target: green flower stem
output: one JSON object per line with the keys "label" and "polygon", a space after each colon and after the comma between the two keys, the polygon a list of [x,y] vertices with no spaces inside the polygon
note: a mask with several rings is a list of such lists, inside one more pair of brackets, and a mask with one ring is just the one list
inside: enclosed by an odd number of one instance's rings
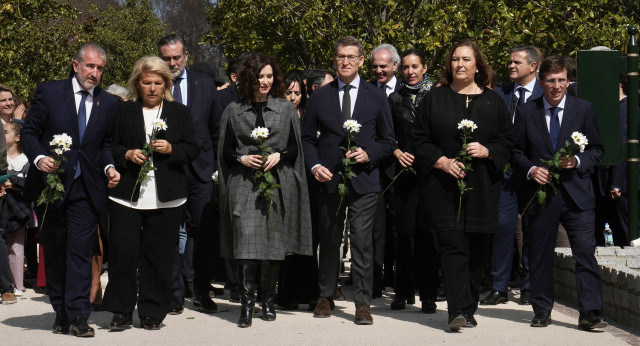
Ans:
{"label": "green flower stem", "polygon": [[396,174],[391,182],[383,191],[379,196],[380,199],[388,189],[393,185],[400,175],[402,175],[404,172],[409,171],[415,175],[416,173],[415,169],[412,167],[404,167],[401,171]]}

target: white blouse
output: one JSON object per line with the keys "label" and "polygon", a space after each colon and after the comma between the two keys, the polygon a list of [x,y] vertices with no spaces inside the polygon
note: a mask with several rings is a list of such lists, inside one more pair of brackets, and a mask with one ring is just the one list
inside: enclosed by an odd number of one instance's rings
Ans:
{"label": "white blouse", "polygon": [[[172,208],[180,206],[186,203],[187,197],[165,202],[160,202],[157,197],[157,193],[155,175],[155,171],[153,170],[148,173],[147,177],[140,185],[140,192],[138,200],[132,203],[128,200],[121,199],[110,196],[110,200],[133,209],[146,210],[165,208]],[[147,142],[151,136],[153,126],[153,122],[161,112],[157,110],[147,110],[143,109],[143,112]],[[153,160],[151,155],[150,159],[153,166]]]}

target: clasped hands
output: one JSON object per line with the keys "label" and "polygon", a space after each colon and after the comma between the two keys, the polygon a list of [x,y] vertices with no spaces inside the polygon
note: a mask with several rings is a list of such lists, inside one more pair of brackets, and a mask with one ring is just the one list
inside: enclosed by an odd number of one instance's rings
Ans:
{"label": "clasped hands", "polygon": [[[529,177],[534,180],[537,184],[543,185],[547,184],[551,182],[553,177],[547,168],[536,166],[531,168],[529,173]],[[576,168],[577,164],[577,160],[574,155],[570,157],[562,157],[560,160],[560,167],[563,169],[572,169]]]}
{"label": "clasped hands", "polygon": [[265,172],[270,170],[278,164],[280,160],[281,156],[279,152],[275,152],[267,156],[267,159],[263,161],[262,155],[242,155],[240,158],[240,162],[245,166],[250,168],[255,169],[263,168]]}
{"label": "clasped hands", "polygon": [[[464,164],[454,158],[452,159],[443,156],[438,159],[434,165],[434,167],[442,170],[451,175],[457,179],[462,179],[466,176]],[[472,142],[468,143],[466,151],[472,158],[489,158],[489,150],[484,146],[478,142]]]}
{"label": "clasped hands", "polygon": [[[136,164],[141,165],[150,158],[144,154],[141,149],[129,149],[125,154],[125,159],[126,159]],[[150,142],[151,147],[157,152],[162,154],[166,154],[168,155],[172,154],[172,144],[165,140],[156,140]]]}
{"label": "clasped hands", "polygon": [[[369,156],[366,151],[359,147],[358,148],[348,151],[345,156],[347,159],[354,158],[357,163],[365,163],[370,160]],[[321,165],[313,169],[312,173],[315,179],[319,182],[326,182],[332,180],[333,174],[325,167]]]}

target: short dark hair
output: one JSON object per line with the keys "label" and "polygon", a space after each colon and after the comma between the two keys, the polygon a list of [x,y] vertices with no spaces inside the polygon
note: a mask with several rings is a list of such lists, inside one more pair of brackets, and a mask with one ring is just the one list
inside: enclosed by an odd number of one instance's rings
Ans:
{"label": "short dark hair", "polygon": [[549,56],[543,60],[540,66],[539,73],[539,79],[544,81],[546,75],[552,73],[559,73],[566,69],[567,73],[567,78],[569,78],[569,68],[566,58],[561,56]]}
{"label": "short dark hair", "polygon": [[359,56],[363,56],[364,54],[364,49],[362,44],[360,40],[352,36],[348,36],[338,39],[334,45],[333,56],[337,55],[337,51],[340,46],[354,46],[358,47],[359,52]]}
{"label": "short dark hair", "polygon": [[187,54],[188,52],[183,38],[179,35],[174,33],[174,34],[167,35],[163,37],[157,42],[158,50],[159,52],[161,47],[178,43],[181,43],[183,47],[183,54]]}
{"label": "short dark hair", "polygon": [[301,100],[298,106],[301,116],[303,115],[306,108],[307,100],[308,96],[307,95],[307,91],[305,87],[305,84],[303,80],[303,76],[304,72],[299,70],[293,70],[286,73],[284,77],[284,87],[285,93],[291,85],[296,81],[299,85],[301,93]]}
{"label": "short dark hair", "polygon": [[538,51],[535,47],[531,46],[516,46],[511,49],[510,53],[513,53],[517,52],[524,51],[527,56],[527,63],[530,64],[534,62],[539,66],[539,62],[540,58],[538,52]]}
{"label": "short dark hair", "polygon": [[273,58],[263,53],[255,53],[246,59],[239,71],[237,82],[237,94],[239,99],[246,103],[251,103],[254,99],[256,95],[255,87],[258,82],[260,71],[267,65],[271,66],[273,70],[273,83],[269,92],[272,97],[284,98],[284,90],[282,73]]}
{"label": "short dark hair", "polygon": [[408,56],[412,56],[411,55],[419,57],[420,61],[423,66],[426,66],[426,53],[424,50],[416,48],[412,48],[403,52],[401,56],[400,65],[402,64],[402,59],[403,59]]}
{"label": "short dark hair", "polygon": [[251,51],[247,51],[247,52],[242,53],[237,57],[231,60],[228,64],[227,68],[226,73],[229,78],[232,73],[238,75],[241,67],[245,60],[249,57],[255,53]]}
{"label": "short dark hair", "polygon": [[484,57],[480,51],[475,41],[468,39],[464,39],[454,44],[454,45],[447,56],[445,66],[445,75],[447,83],[451,84],[453,77],[451,66],[452,58],[453,54],[458,47],[468,47],[473,50],[476,63],[477,72],[475,73],[474,80],[479,86],[486,86],[490,81],[492,70]]}
{"label": "short dark hair", "polygon": [[619,76],[619,83],[621,84],[622,90],[622,91],[625,96],[628,95],[628,90],[629,92],[628,85],[628,81],[626,73],[620,73]]}

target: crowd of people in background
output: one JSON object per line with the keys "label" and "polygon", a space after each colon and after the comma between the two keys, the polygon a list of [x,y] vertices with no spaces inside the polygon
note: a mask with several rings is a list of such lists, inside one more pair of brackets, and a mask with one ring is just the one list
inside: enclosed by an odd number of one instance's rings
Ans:
{"label": "crowd of people in background", "polygon": [[[108,62],[106,50],[94,43],[84,43],[74,56],[69,79],[40,83],[29,103],[14,96],[10,87],[0,84],[0,115],[6,136],[0,136],[0,173],[2,201],[0,216],[0,289],[3,304],[12,304],[26,291],[24,275],[37,277],[35,290],[47,294],[56,316],[52,332],[87,337],[96,335],[88,320],[91,311],[104,310],[114,313],[108,329],[119,332],[131,328],[136,305],[141,328],[159,330],[167,314],[181,314],[187,297],[203,313],[214,313],[223,291],[211,285],[212,280],[225,282],[229,301],[240,304],[238,327],[251,327],[256,303],[261,303],[261,320],[276,321],[277,309],[296,310],[305,304],[317,319],[331,317],[336,301],[345,299],[340,285],[353,284],[354,324],[373,325],[370,306],[389,287],[395,292],[389,309],[401,310],[415,303],[416,291],[424,314],[436,313],[436,301],[446,299],[450,330],[477,327],[477,306],[508,303],[510,289],[519,294],[518,303],[533,305],[532,327],[547,327],[553,307],[553,248],[570,246],[576,262],[576,288],[580,305],[579,329],[602,329],[602,282],[594,252],[603,222],[611,223],[617,246],[629,245],[627,194],[626,160],[615,166],[596,166],[604,151],[592,104],[577,97],[576,64],[572,57],[544,56],[535,46],[518,46],[509,51],[509,83],[501,83],[476,43],[466,39],[452,45],[439,80],[430,77],[427,53],[415,47],[400,53],[390,44],[382,44],[367,54],[359,40],[348,35],[335,42],[332,67],[308,71],[294,70],[283,73],[274,57],[251,51],[229,60],[226,85],[214,80],[205,64],[189,64],[189,55],[179,35],[168,35],[158,42],[158,56],[141,57],[134,65],[127,86],[100,86]],[[627,81],[620,76],[620,142],[626,141]],[[65,133],[73,139],[60,160],[53,137]],[[564,143],[580,133],[588,143],[566,152]],[[108,260],[108,281],[103,300],[100,276]],[[62,194],[56,199],[42,197],[51,183]],[[347,253],[350,258],[349,276],[341,278]],[[359,72],[369,67],[374,79],[366,82]],[[535,196],[542,189],[548,192],[542,204]],[[547,162],[563,151],[554,169]]]}

